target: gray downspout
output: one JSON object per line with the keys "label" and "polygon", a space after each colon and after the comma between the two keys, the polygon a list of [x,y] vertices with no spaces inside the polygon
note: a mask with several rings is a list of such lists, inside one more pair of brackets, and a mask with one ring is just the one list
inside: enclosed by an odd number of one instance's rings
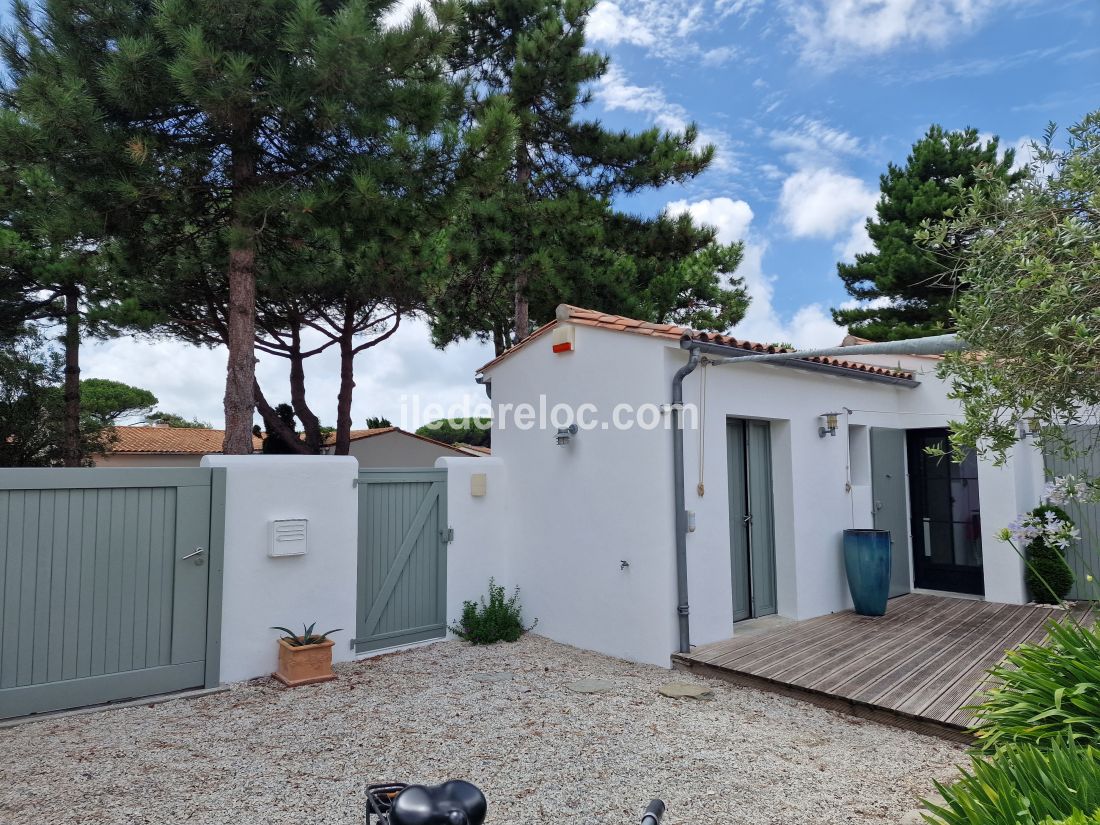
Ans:
{"label": "gray downspout", "polygon": [[685,498],[684,439],[681,417],[681,410],[683,403],[683,381],[699,364],[701,356],[693,341],[681,340],[681,347],[689,351],[688,363],[677,370],[672,381],[671,421],[673,436],[673,475],[676,543],[677,605],[679,632],[679,653],[690,653],[690,633],[687,568],[687,519]]}

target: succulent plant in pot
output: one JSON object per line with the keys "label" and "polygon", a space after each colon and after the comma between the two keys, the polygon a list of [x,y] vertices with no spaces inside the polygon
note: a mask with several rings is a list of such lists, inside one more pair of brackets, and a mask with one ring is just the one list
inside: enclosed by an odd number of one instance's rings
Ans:
{"label": "succulent plant in pot", "polygon": [[273,675],[277,680],[290,687],[328,681],[336,678],[332,668],[332,648],[334,643],[328,636],[342,629],[338,628],[321,633],[314,633],[315,623],[303,627],[303,632],[298,634],[288,628],[277,626],[272,628],[285,634],[278,640],[278,669]]}

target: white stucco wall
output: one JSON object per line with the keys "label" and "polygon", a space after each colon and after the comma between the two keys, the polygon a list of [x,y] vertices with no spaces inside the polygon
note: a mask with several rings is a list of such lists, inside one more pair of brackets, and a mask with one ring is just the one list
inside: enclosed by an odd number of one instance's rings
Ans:
{"label": "white stucco wall", "polygon": [[615,403],[662,403],[668,399],[664,376],[644,356],[644,343],[638,337],[578,326],[575,352],[556,356],[546,335],[492,370],[494,419],[493,453],[508,469],[510,535],[507,541],[513,579],[521,586],[526,613],[539,621],[536,632],[559,641],[634,660],[667,666],[675,641],[675,566],[670,544],[673,527],[670,492],[671,442],[657,432],[600,430],[580,433],[567,448],[555,445],[555,427],[519,430],[501,407],[527,402],[537,407],[542,394],[549,405],[596,402],[608,418]]}
{"label": "white stucco wall", "polygon": [[[333,659],[338,662],[353,658],[350,642],[356,629],[357,526],[358,496],[354,483],[360,467],[352,457],[286,456],[212,456],[203,457],[202,466],[226,468],[226,513],[222,612],[221,681],[232,682],[270,674],[276,667],[278,633],[270,629],[274,624],[293,628],[316,621],[319,632],[338,627],[344,630],[334,635]],[[304,556],[273,558],[267,556],[269,521],[290,518],[309,519],[309,550]]]}
{"label": "white stucco wall", "polygon": [[[504,461],[491,458],[448,458],[439,458],[436,466],[447,470],[447,504],[448,524],[454,531],[454,539],[447,547],[447,620],[449,625],[460,617],[463,601],[476,601],[486,594],[490,576],[510,590],[515,584],[510,565],[510,551],[514,545],[511,540],[509,510],[510,491]],[[471,495],[471,475],[484,474],[486,478],[485,496]]]}
{"label": "white stucco wall", "polygon": [[[676,644],[674,536],[671,471],[672,436],[668,428],[582,431],[567,448],[554,445],[554,426],[524,430],[513,427],[500,406],[528,402],[595,404],[605,418],[618,402],[667,404],[673,373],[688,357],[673,341],[577,325],[575,352],[555,356],[547,335],[491,368],[494,414],[493,453],[508,468],[511,570],[542,633],[561,641],[623,657],[665,665]],[[868,428],[914,429],[946,426],[959,410],[935,375],[935,359],[891,359],[916,372],[921,385],[911,388],[763,364],[708,368],[703,428],[685,432],[686,508],[695,513],[696,530],[687,537],[692,644],[728,638],[733,626],[725,427],[728,416],[771,421],[778,606],[780,615],[803,619],[851,607],[840,550],[843,529],[872,525]],[[1017,512],[1035,505],[1042,481],[1042,458],[1022,447],[1027,455],[1000,469],[983,460],[979,467],[987,599],[1017,602],[1024,600],[1020,560],[995,535]],[[819,414],[842,411],[837,437],[818,437]],[[685,380],[684,402],[699,405],[702,368]],[[700,477],[700,437],[703,441],[703,472]],[[619,559],[630,561],[628,570],[619,570]]]}

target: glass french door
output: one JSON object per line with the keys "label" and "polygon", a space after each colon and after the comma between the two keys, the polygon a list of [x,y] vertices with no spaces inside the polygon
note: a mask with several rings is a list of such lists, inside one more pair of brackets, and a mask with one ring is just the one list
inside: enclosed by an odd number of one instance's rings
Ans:
{"label": "glass french door", "polygon": [[[979,595],[984,593],[984,587],[977,459],[969,453],[961,464],[951,460],[947,428],[908,430],[907,435],[911,524],[915,587]],[[929,447],[944,451],[944,456],[928,455]]]}

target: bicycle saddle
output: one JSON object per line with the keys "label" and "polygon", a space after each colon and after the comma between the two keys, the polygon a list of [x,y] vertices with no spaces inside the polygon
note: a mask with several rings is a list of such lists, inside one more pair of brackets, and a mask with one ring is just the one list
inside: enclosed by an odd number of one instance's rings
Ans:
{"label": "bicycle saddle", "polygon": [[434,786],[410,785],[400,792],[393,801],[388,820],[391,825],[482,825],[486,816],[487,802],[481,791],[471,783],[459,780],[455,780]]}

